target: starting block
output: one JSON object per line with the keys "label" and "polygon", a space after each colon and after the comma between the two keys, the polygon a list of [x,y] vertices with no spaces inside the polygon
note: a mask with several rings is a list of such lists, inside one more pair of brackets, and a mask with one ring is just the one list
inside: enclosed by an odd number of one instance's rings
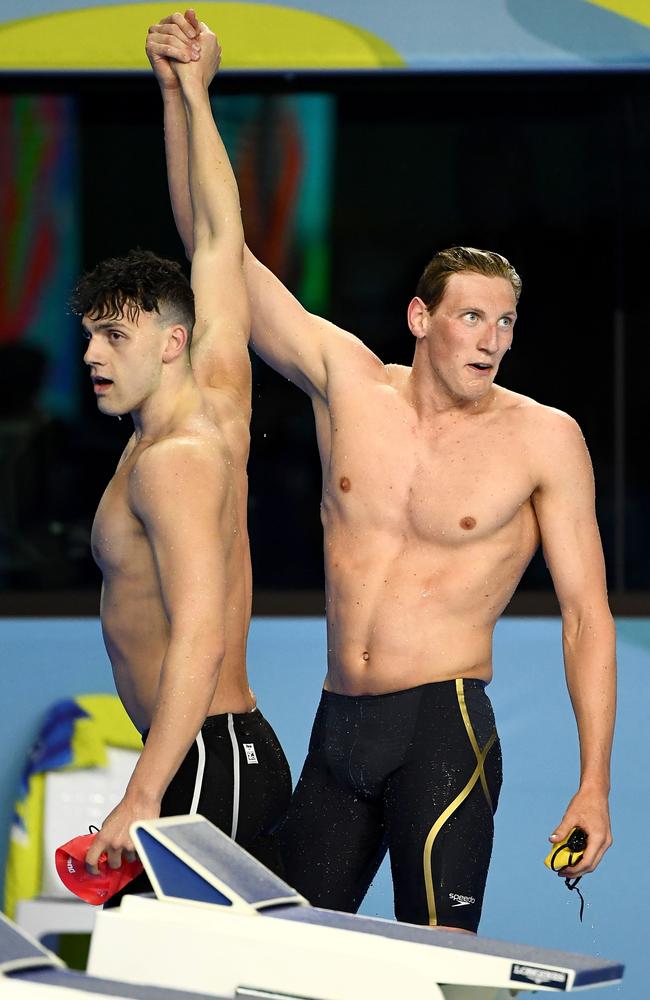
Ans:
{"label": "starting block", "polygon": [[98,913],[88,964],[92,976],[187,991],[192,995],[299,1000],[392,1000],[397,996],[417,1000],[492,1000],[515,996],[520,991],[567,992],[614,984],[622,979],[621,963],[404,924],[315,908],[204,818],[191,815],[134,824],[130,831],[157,897],[126,896],[119,908]]}
{"label": "starting block", "polygon": [[100,979],[67,969],[62,961],[28,933],[11,922],[7,917],[0,913],[0,996],[13,1000],[96,1000],[99,996],[112,997],[116,1000],[214,1000],[216,995],[213,991],[208,995],[133,984],[116,981],[113,976],[109,979]]}

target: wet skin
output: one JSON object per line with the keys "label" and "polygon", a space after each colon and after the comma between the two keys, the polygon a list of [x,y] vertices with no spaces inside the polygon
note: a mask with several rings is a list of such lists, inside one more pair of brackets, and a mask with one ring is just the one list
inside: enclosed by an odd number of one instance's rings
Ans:
{"label": "wet skin", "polygon": [[370,352],[350,344],[351,364],[330,366],[326,401],[313,397],[323,474],[322,520],[324,525],[329,637],[327,689],[350,694],[378,693],[461,676],[490,680],[492,630],[540,540],[534,505],[535,468],[526,462],[512,463],[513,453],[528,454],[531,437],[539,432],[537,403],[492,385],[501,360],[510,344],[517,310],[510,282],[467,273],[451,277],[443,302],[433,316],[412,306],[411,326],[418,337],[414,368],[382,365]]}
{"label": "wet skin", "polygon": [[[141,730],[151,726],[159,687],[160,673],[170,638],[170,622],[162,591],[159,569],[141,509],[148,504],[138,484],[138,462],[150,449],[189,448],[226,476],[227,488],[221,506],[213,512],[208,531],[225,542],[225,575],[229,583],[225,622],[225,654],[208,714],[224,711],[248,711],[254,703],[247,683],[245,653],[251,598],[251,573],[246,523],[248,435],[247,414],[224,392],[194,384],[191,375],[183,405],[165,413],[153,434],[142,432],[140,422],[156,414],[152,401],[160,390],[160,371],[151,348],[157,321],[142,315],[136,324],[123,317],[120,321],[107,324],[84,318],[88,345],[85,358],[94,384],[100,410],[109,415],[136,412],[136,428],[103,495],[94,520],[91,540],[93,555],[102,572],[101,623],[118,693],[135,725]],[[186,521],[193,514],[180,508],[172,515],[180,545]],[[186,682],[192,683],[191,665]]]}

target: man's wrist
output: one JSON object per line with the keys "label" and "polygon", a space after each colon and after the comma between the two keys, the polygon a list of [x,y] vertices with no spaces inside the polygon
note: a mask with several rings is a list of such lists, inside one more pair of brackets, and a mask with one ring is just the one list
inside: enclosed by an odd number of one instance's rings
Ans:
{"label": "man's wrist", "polygon": [[209,95],[207,89],[201,80],[194,78],[190,78],[183,81],[181,93],[186,106],[188,110],[195,111],[209,101]]}
{"label": "man's wrist", "polygon": [[581,777],[579,791],[581,793],[597,795],[608,798],[610,791],[610,782],[609,775],[590,775],[586,774]]}
{"label": "man's wrist", "polygon": [[134,811],[145,813],[150,811],[154,812],[160,809],[162,794],[154,794],[151,790],[136,785],[127,787],[124,800]]}
{"label": "man's wrist", "polygon": [[167,99],[174,100],[182,97],[182,90],[179,82],[176,78],[173,82],[165,82],[160,79],[159,84],[163,101]]}

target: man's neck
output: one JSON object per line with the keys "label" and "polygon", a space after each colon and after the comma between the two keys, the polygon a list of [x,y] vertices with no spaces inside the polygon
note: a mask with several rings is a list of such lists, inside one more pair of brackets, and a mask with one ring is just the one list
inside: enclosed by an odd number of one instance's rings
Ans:
{"label": "man's neck", "polygon": [[456,417],[471,417],[485,412],[494,406],[497,387],[493,385],[480,399],[469,399],[453,393],[449,387],[443,383],[433,370],[427,359],[423,360],[416,352],[411,370],[404,387],[407,395],[415,409],[419,420],[423,422],[436,421],[445,416]]}
{"label": "man's neck", "polygon": [[137,441],[145,439],[154,441],[164,437],[179,427],[190,416],[200,412],[202,405],[202,395],[192,373],[189,371],[172,385],[161,386],[135,411],[131,412]]}

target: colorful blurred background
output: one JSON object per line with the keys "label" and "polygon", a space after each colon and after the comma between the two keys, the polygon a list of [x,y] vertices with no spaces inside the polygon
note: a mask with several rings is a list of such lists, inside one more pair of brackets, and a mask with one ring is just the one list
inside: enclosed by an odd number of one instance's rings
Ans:
{"label": "colorful blurred background", "polygon": [[[584,927],[578,925],[573,901],[539,865],[562,798],[574,782],[577,756],[561,672],[558,610],[542,555],[535,557],[497,632],[494,695],[506,751],[506,785],[500,811],[484,932],[626,960],[629,974],[619,992],[633,1000],[645,997],[641,902],[648,893],[637,846],[649,819],[639,741],[650,693],[650,476],[647,452],[648,233],[650,228],[650,12],[642,0],[412,0],[396,6],[386,0],[287,0],[280,6],[267,3],[199,3],[196,12],[217,30],[224,48],[224,67],[212,89],[215,112],[238,174],[248,241],[308,307],[359,335],[385,361],[409,363],[413,348],[404,313],[421,270],[436,250],[456,243],[496,249],[513,261],[525,282],[514,346],[500,372],[502,384],[572,413],[581,424],[592,455],[612,606],[619,620],[622,693],[613,800],[617,845],[587,889],[591,907]],[[5,771],[0,782],[0,837],[8,838],[17,780],[50,701],[112,686],[96,620],[100,579],[88,552],[92,514],[131,429],[98,413],[83,364],[79,325],[65,305],[77,275],[101,259],[139,245],[183,261],[167,198],[160,97],[142,51],[146,27],[172,10],[163,4],[22,0],[19,10],[0,9],[0,657],[4,690]],[[256,582],[251,654],[254,682],[298,772],[324,666],[322,540],[319,516],[320,470],[309,401],[255,358],[249,521]],[[367,911],[391,915],[385,870]],[[287,714],[286,684],[299,717]]]}

